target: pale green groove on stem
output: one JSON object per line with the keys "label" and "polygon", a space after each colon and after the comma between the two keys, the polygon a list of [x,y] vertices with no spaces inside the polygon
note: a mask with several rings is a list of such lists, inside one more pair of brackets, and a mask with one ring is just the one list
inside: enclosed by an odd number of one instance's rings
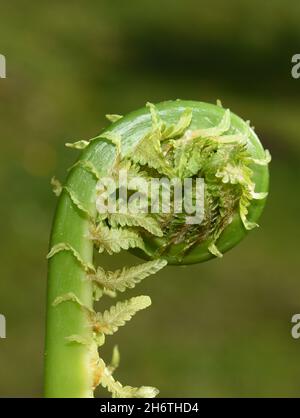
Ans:
{"label": "pale green groove on stem", "polygon": [[[95,341],[95,330],[91,324],[91,319],[87,313],[93,310],[93,285],[117,279],[111,271],[108,275],[95,268],[90,272],[88,266],[93,266],[93,242],[90,238],[90,227],[96,215],[95,200],[97,177],[106,176],[111,170],[114,164],[117,151],[126,156],[131,153],[137,144],[153,128],[160,130],[160,121],[155,113],[154,106],[150,106],[130,114],[122,118],[113,118],[116,122],[101,134],[102,138],[93,139],[81,154],[80,163],[75,164],[68,176],[66,184],[61,190],[51,236],[50,249],[60,248],[49,260],[46,343],[45,358],[45,397],[92,397],[94,388],[102,378],[102,385],[106,387],[117,397],[148,397],[157,395],[157,390],[150,387],[132,388],[128,386],[124,387],[112,377],[110,370],[98,356]],[[147,257],[137,250],[137,254],[149,259],[158,258],[162,249],[166,250],[162,257],[172,264],[187,264],[205,261],[230,249],[245,236],[246,230],[239,214],[234,213],[230,224],[215,237],[215,241],[207,240],[187,249],[185,242],[170,246],[166,245],[162,237],[149,237],[147,244]],[[220,107],[199,102],[187,101],[164,102],[158,105],[159,115],[167,125],[164,135],[167,140],[178,132],[187,119],[191,129],[204,135],[211,131],[216,135],[222,135],[223,125],[219,125],[220,134],[214,129],[223,119],[223,124],[229,125],[228,114]],[[265,164],[255,164],[253,169],[256,194],[264,195],[268,188],[268,170]],[[253,131],[249,131],[248,150],[253,159],[262,162],[266,155],[258,139]],[[264,206],[264,199],[251,200],[247,217],[252,223],[258,219]],[[244,134],[248,124],[232,114],[231,122],[234,130],[231,134]],[[137,277],[126,278],[127,272],[122,272],[124,283],[132,285],[140,281]],[[65,295],[74,295],[75,303],[70,300],[53,304],[59,297],[62,301]],[[138,310],[144,308],[118,304],[119,311],[124,305],[133,310],[128,318]],[[79,141],[74,148],[84,148],[87,141]],[[115,318],[112,329],[117,328],[123,322]],[[156,169],[158,162],[152,159],[150,165]],[[114,139],[118,137],[122,138],[121,147]],[[143,151],[140,156],[134,154],[132,158],[143,159]],[[105,322],[105,312],[97,326]],[[91,280],[87,279],[88,273],[95,278]],[[187,141],[188,136],[182,138],[183,144]],[[117,311],[111,310],[111,316],[115,315]],[[60,188],[56,185],[57,195]],[[232,137],[224,139],[230,142]],[[164,164],[163,157],[159,165]],[[108,287],[105,291],[109,293]]]}

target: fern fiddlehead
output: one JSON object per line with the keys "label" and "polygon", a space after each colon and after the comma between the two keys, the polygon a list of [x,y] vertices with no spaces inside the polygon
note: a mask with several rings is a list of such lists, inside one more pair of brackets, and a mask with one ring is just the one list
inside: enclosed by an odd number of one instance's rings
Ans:
{"label": "fern fiddlehead", "polygon": [[[149,104],[144,108],[125,116],[107,115],[112,124],[97,137],[89,141],[82,140],[66,146],[82,150],[80,158],[70,171],[64,187],[56,179],[52,180],[53,189],[59,200],[53,227],[48,257],[49,264],[45,379],[45,392],[47,397],[92,397],[95,387],[101,383],[115,397],[155,397],[158,392],[155,388],[143,386],[139,388],[123,386],[112,376],[119,361],[119,354],[115,348],[111,365],[106,365],[98,353],[108,336],[114,333],[138,311],[150,305],[151,301],[148,296],[135,297],[116,304],[103,313],[94,312],[93,303],[106,295],[113,296],[133,287],[146,277],[157,272],[167,264],[191,264],[218,257],[238,243],[250,229],[254,228],[263,208],[268,189],[268,164],[271,156],[263,148],[250,125],[223,107],[200,102],[176,100],[155,105]],[[93,249],[113,254],[122,250],[129,250],[150,261],[112,272],[93,265]],[[183,182],[192,178],[190,193],[193,208],[183,205],[179,211],[172,198],[167,211],[163,209],[165,195],[174,198],[176,187],[168,188],[162,179]],[[99,197],[109,197],[101,182],[104,178],[116,184],[115,197],[118,210],[99,209]],[[136,201],[132,198],[139,180],[145,189],[158,186],[158,199],[155,203],[141,192],[137,193],[144,206],[142,211],[135,210]],[[188,221],[197,208],[195,180],[204,179],[203,204],[198,223]],[[134,181],[123,184],[124,177]],[[121,192],[126,188],[125,200]],[[126,203],[128,211],[122,210]]]}

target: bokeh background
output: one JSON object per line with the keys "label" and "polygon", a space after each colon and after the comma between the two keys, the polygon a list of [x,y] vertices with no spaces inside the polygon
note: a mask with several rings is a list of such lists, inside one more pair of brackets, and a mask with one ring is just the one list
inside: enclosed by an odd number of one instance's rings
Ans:
{"label": "bokeh background", "polygon": [[[41,397],[42,389],[46,278],[46,255],[51,224],[56,203],[49,186],[50,177],[55,174],[62,179],[77,155],[63,146],[66,140],[91,138],[106,125],[104,113],[125,113],[140,107],[148,100],[154,102],[179,98],[215,102],[219,97],[225,106],[252,122],[264,145],[272,154],[270,196],[259,229],[252,232],[245,240],[222,259],[184,268],[170,267],[153,278],[146,279],[134,293],[148,293],[154,302],[152,308],[137,315],[132,322],[108,340],[102,356],[108,358],[113,345],[119,343],[122,360],[117,376],[124,383],[133,385],[148,384],[159,387],[163,396],[300,396],[300,340],[291,339],[291,316],[300,311],[299,244],[300,215],[299,181],[300,131],[300,81],[291,77],[291,56],[300,52],[300,4],[298,0],[248,1],[150,0],[69,2],[65,0],[46,2],[20,0],[16,2],[2,2],[0,21],[0,52],[7,58],[7,78],[0,80],[0,179],[1,191],[0,224],[0,312],[7,317],[7,340],[0,340],[0,396]],[[138,260],[125,253],[113,259],[106,257],[100,261],[111,268]]]}

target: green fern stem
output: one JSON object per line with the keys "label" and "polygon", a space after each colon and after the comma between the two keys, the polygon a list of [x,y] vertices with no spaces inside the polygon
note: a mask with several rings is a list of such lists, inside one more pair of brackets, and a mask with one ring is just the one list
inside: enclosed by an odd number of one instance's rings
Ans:
{"label": "green fern stem", "polygon": [[[95,353],[91,352],[90,347],[66,341],[66,336],[76,334],[81,335],[88,339],[92,339],[92,332],[86,315],[76,304],[62,304],[58,306],[53,306],[54,300],[61,295],[71,292],[77,295],[84,304],[91,308],[93,308],[92,283],[86,280],[86,273],[78,261],[71,252],[63,251],[49,260],[48,286],[47,297],[47,325],[45,363],[45,396],[50,397],[93,397],[93,372],[92,363]],[[87,237],[90,225],[89,220],[73,203],[68,193],[64,190],[59,201],[53,226],[50,247],[54,246],[62,242],[67,242],[76,250],[82,259],[87,265],[93,263],[93,244]],[[95,216],[94,193],[96,182],[92,175],[79,168],[72,171],[66,183],[82,198],[90,212],[91,216]],[[112,158],[112,152],[109,148],[107,157]],[[100,153],[101,145],[97,147]]]}
{"label": "green fern stem", "polygon": [[[45,364],[45,397],[92,397],[95,387],[100,383],[117,397],[144,397],[155,396],[156,390],[148,387],[134,388],[123,386],[111,376],[115,366],[107,367],[98,355],[98,346],[102,344],[105,335],[110,335],[126,322],[137,311],[149,305],[148,297],[133,298],[126,302],[117,304],[103,314],[97,314],[93,310],[96,289],[100,290],[101,295],[124,290],[133,286],[148,275],[154,273],[167,263],[161,260],[155,265],[147,263],[142,267],[107,273],[93,265],[94,245],[98,246],[99,252],[106,250],[111,253],[132,247],[134,252],[144,258],[152,260],[163,258],[170,264],[187,264],[205,261],[221,254],[236,245],[256,223],[262,211],[268,186],[267,156],[257,137],[244,121],[221,107],[193,101],[171,101],[140,109],[122,118],[116,115],[109,115],[112,125],[91,141],[81,141],[69,146],[83,150],[78,163],[72,167],[64,187],[54,182],[55,192],[60,195],[52,231],[50,246],[47,303],[47,318]],[[95,226],[97,215],[95,200],[98,179],[111,174],[114,167],[118,172],[118,165],[124,156],[140,168],[146,166],[146,171],[171,177],[175,174],[184,177],[201,173],[210,181],[212,177],[211,167],[207,167],[199,157],[207,154],[207,158],[212,158],[212,167],[218,167],[214,173],[206,214],[218,210],[218,218],[215,212],[209,217],[202,228],[189,231],[181,220],[176,219],[176,229],[170,219],[132,219],[108,217],[103,224]],[[227,165],[220,165],[224,144],[238,141],[244,134],[246,143],[247,154],[242,147],[232,150],[237,153]],[[123,245],[121,240],[124,226],[129,228]],[[168,153],[169,147],[173,147],[174,163]],[[162,150],[156,141],[159,135],[159,141],[165,141]],[[223,194],[220,198],[215,192],[217,185]],[[227,203],[231,212],[224,217]],[[115,236],[115,246],[107,239]],[[207,143],[203,148],[199,138]],[[186,147],[186,153],[180,153],[180,149]],[[239,192],[232,198],[232,190]],[[240,168],[244,170],[241,178]],[[224,158],[230,158],[226,152]],[[198,142],[192,143],[195,138]]]}
{"label": "green fern stem", "polygon": [[[84,311],[74,304],[61,304],[57,306],[52,306],[55,299],[60,296],[72,292],[88,307],[93,308],[93,289],[92,282],[87,280],[86,272],[82,265],[70,251],[62,251],[49,259],[47,301],[46,348],[45,353],[45,397],[92,397],[95,385],[95,371],[93,364],[95,357],[95,347],[66,341],[66,337],[70,335],[79,335],[88,340],[92,340],[93,332],[88,319]],[[67,243],[77,251],[86,266],[93,265],[93,254],[94,244],[88,237],[92,219],[96,217],[95,196],[95,190],[97,182],[96,176],[78,164],[70,173],[66,182],[67,188],[71,190],[85,206],[90,215],[88,216],[74,204],[69,193],[64,189],[59,199],[51,234],[50,249],[61,243]],[[82,154],[80,161],[92,163],[96,167],[100,176],[105,176],[112,167],[116,154],[115,146],[108,140],[102,139],[96,139]],[[140,127],[134,130],[127,141],[127,147],[132,147],[139,136]],[[122,132],[132,131],[132,124],[129,120],[122,128]],[[143,131],[143,122],[141,127]]]}

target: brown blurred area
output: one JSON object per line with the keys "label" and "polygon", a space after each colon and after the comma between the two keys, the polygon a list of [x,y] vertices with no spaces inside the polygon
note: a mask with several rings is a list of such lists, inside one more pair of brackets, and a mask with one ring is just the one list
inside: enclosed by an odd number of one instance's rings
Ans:
{"label": "brown blurred area", "polygon": [[[187,267],[169,267],[154,278],[148,278],[133,294],[150,294],[154,306],[136,317],[129,325],[107,340],[102,356],[109,358],[113,344],[118,343],[121,353],[121,365],[116,378],[129,385],[147,384],[157,386],[164,397],[233,396],[300,396],[300,340],[291,339],[291,315],[300,312],[299,249],[300,209],[299,187],[300,125],[300,81],[291,77],[291,57],[300,51],[300,3],[295,0],[264,2],[259,1],[215,0],[208,2],[192,0],[132,1],[46,2],[20,0],[17,4],[8,1],[1,5],[0,26],[0,51],[7,59],[7,79],[0,79],[0,175],[1,195],[0,218],[1,225],[0,258],[0,312],[7,318],[7,340],[0,340],[0,396],[42,396],[43,350],[46,280],[46,255],[52,219],[56,203],[49,186],[49,180],[54,174],[63,179],[77,154],[64,148],[65,141],[91,138],[105,127],[105,113],[125,113],[140,107],[147,101],[155,102],[179,98],[214,102],[219,98],[226,107],[253,123],[264,145],[272,153],[270,197],[259,227],[222,259]],[[138,260],[125,253],[117,257],[100,259],[105,267],[114,268]]]}

